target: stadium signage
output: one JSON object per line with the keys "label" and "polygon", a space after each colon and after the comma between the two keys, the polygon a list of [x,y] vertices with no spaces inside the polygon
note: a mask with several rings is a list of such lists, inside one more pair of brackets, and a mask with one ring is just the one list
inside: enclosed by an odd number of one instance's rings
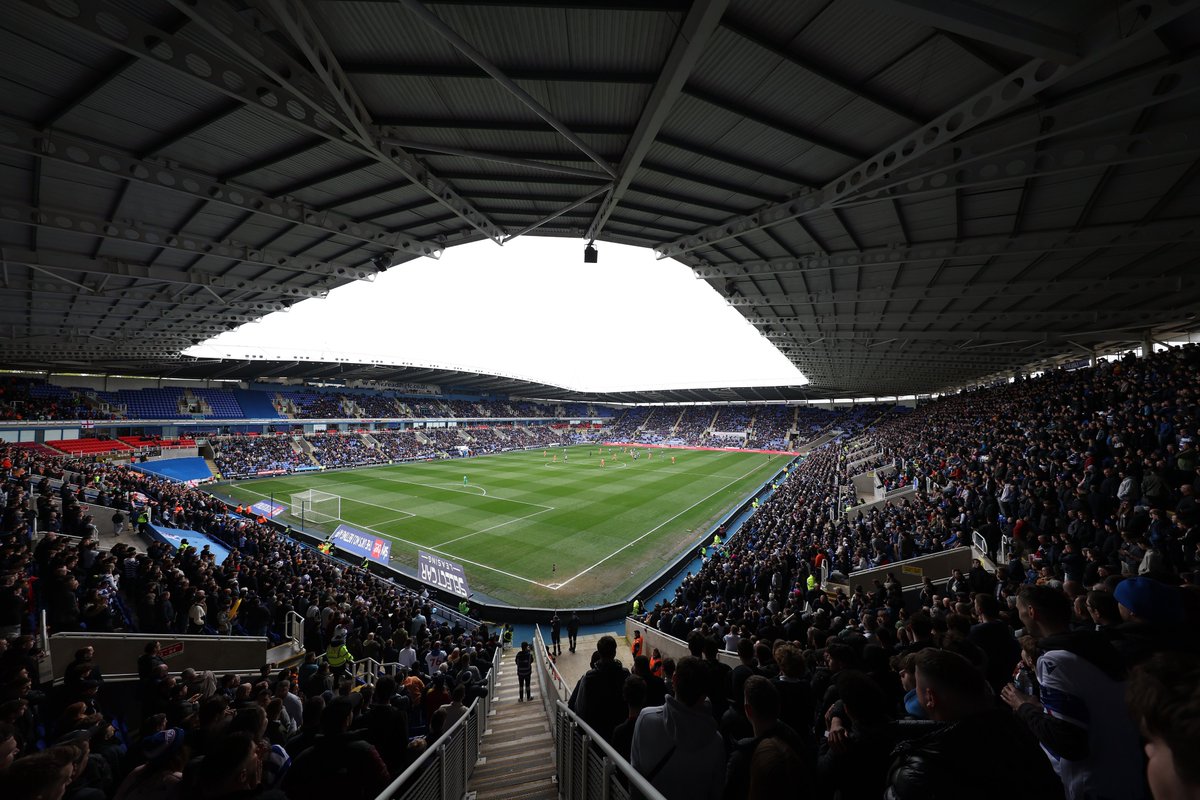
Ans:
{"label": "stadium signage", "polygon": [[288,510],[286,505],[264,500],[252,505],[251,510],[265,517],[272,518]]}
{"label": "stadium signage", "polygon": [[330,539],[334,545],[343,550],[385,565],[390,562],[390,542],[384,539],[372,535],[343,524],[337,527]]}
{"label": "stadium signage", "polygon": [[470,596],[469,588],[462,566],[456,563],[422,551],[418,551],[418,562],[417,567],[418,577],[423,581],[431,585],[465,598]]}

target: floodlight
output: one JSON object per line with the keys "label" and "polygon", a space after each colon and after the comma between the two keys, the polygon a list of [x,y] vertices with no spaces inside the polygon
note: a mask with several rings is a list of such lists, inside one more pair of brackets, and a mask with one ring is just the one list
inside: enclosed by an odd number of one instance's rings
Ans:
{"label": "floodlight", "polygon": [[598,252],[593,243],[589,243],[585,248],[584,253],[584,263],[595,264],[593,263],[598,263]]}

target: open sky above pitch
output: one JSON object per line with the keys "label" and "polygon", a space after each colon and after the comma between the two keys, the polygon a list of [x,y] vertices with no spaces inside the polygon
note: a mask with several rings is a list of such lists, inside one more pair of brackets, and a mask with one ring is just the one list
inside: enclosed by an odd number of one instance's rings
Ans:
{"label": "open sky above pitch", "polygon": [[528,236],[499,247],[488,241],[448,248],[440,260],[420,259],[397,265],[368,282],[357,282],[332,291],[328,298],[310,300],[192,348],[187,354],[205,357],[330,361],[342,358],[364,363],[411,364],[518,377],[584,391],[600,391],[802,385],[808,380],[741,315],[687,267],[673,260],[656,260],[649,249],[600,242],[600,264],[582,264],[582,241]]}

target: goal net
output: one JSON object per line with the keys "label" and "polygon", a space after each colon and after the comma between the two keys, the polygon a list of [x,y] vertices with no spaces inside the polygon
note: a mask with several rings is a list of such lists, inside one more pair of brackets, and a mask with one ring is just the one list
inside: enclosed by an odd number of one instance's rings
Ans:
{"label": "goal net", "polygon": [[340,507],[341,497],[334,494],[311,489],[304,492],[291,495],[291,516],[306,523],[325,523],[340,519]]}

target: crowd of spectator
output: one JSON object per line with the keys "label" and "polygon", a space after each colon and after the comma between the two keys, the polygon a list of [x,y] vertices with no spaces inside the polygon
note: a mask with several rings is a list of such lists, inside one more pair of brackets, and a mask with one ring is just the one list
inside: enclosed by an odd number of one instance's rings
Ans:
{"label": "crowd of spectator", "polygon": [[209,439],[214,451],[214,461],[220,474],[226,478],[251,476],[266,472],[289,472],[306,459],[293,447],[292,436],[239,436]]}
{"label": "crowd of spectator", "polygon": [[[226,513],[225,507],[196,489],[123,467],[2,446],[0,541],[0,797],[93,800],[140,798],[228,798],[260,795],[294,798],[373,797],[460,716],[472,699],[488,691],[488,671],[499,640],[486,629],[435,618],[427,599],[302,545],[259,521]],[[70,665],[56,665],[61,683],[41,684],[33,628],[35,609],[45,609],[51,631],[250,634],[278,639],[291,612],[302,618],[309,656],[298,668],[223,677],[191,669],[174,678],[153,644],[135,666],[141,680],[135,693],[106,685],[86,646]],[[122,543],[102,551],[100,523],[87,513],[82,485],[92,498],[135,519],[144,511],[154,523],[201,531],[229,546],[230,556],[219,565],[210,549],[151,544],[143,554]],[[349,680],[346,664],[359,657],[403,665],[396,674],[364,687]],[[33,517],[58,515],[62,517],[34,544],[28,535]],[[53,489],[50,481],[69,476],[80,482]],[[316,655],[323,650],[335,654],[319,665]]]}
{"label": "crowd of spectator", "polygon": [[[754,413],[753,428],[748,430],[746,446],[750,448],[765,449],[784,449],[789,443],[788,434],[792,430],[798,407],[774,405],[758,407]],[[822,409],[804,409],[809,415],[820,414],[826,415],[830,413]]]}
{"label": "crowd of spectator", "polygon": [[342,395],[333,393],[310,391],[292,391],[279,394],[284,402],[284,409],[295,417],[302,418],[339,418],[347,416]]}
{"label": "crowd of spectator", "polygon": [[691,406],[685,408],[678,418],[674,428],[669,435],[671,439],[696,446],[708,443],[708,432],[716,412],[712,406]]}
{"label": "crowd of spectator", "polygon": [[319,464],[330,468],[351,467],[379,463],[383,460],[382,455],[378,449],[372,446],[360,436],[355,434],[327,433],[304,437],[311,447],[313,456]]}
{"label": "crowd of spectator", "polygon": [[[1034,797],[1181,797],[1197,791],[1195,721],[1200,715],[1194,680],[1199,671],[1200,591],[1195,585],[1200,543],[1195,495],[1200,483],[1193,437],[1200,414],[1194,382],[1200,347],[1191,346],[1072,372],[1060,372],[929,402],[911,413],[890,415],[867,433],[918,492],[849,521],[843,511],[846,465],[861,452],[838,440],[817,450],[796,468],[737,536],[715,551],[669,601],[644,614],[645,624],[696,644],[698,689],[656,715],[695,721],[712,712],[704,747],[719,739],[730,757],[725,796],[745,796],[761,747],[769,738],[772,770],[797,770],[820,797],[943,797],[963,790],[989,797],[1011,796],[1013,788]],[[929,580],[916,598],[907,598],[894,578],[857,586],[853,571],[968,543],[978,531],[994,555],[1002,536],[1012,541],[1011,557],[990,573],[979,561],[939,589]],[[665,749],[660,718],[643,720],[630,703],[634,765],[649,773]],[[670,798],[714,784],[713,757],[697,757],[685,776],[707,764],[703,781],[660,786]],[[828,596],[815,581],[823,563],[848,576],[851,592]],[[736,650],[743,665],[721,680],[708,650]],[[1005,764],[1002,780],[980,781],[996,764]],[[1149,740],[1149,787],[1139,735]],[[745,680],[756,673],[768,679],[773,689]]]}
{"label": "crowd of spectator", "polygon": [[567,443],[559,432],[547,425],[537,425],[535,426],[518,426],[514,428],[512,440],[514,445],[522,447],[547,447]]}
{"label": "crowd of spectator", "polygon": [[496,427],[479,427],[466,429],[466,434],[472,438],[468,444],[472,453],[477,455],[501,452],[513,447],[512,427],[507,427],[502,431]]}
{"label": "crowd of spectator", "polygon": [[373,431],[370,435],[378,444],[384,458],[391,461],[398,461],[435,458],[439,455],[439,451],[434,445],[421,442],[417,437],[416,432],[411,430]]}
{"label": "crowd of spectator", "polygon": [[[0,682],[5,690],[0,710],[0,796],[17,800],[230,800],[253,797],[305,800],[331,797],[373,799],[462,717],[475,699],[488,693],[498,638],[482,626],[472,630],[431,623],[430,609],[416,601],[391,603],[345,573],[328,582],[320,574],[296,597],[295,608],[305,619],[311,648],[302,664],[281,668],[268,664],[248,675],[187,668],[172,676],[158,642],[150,642],[127,671],[139,675],[136,684],[107,682],[96,663],[96,648],[85,645],[59,670],[55,684],[39,685],[34,638],[25,634],[0,639]],[[348,665],[358,658],[397,665],[396,670],[369,683],[354,679]]]}
{"label": "crowd of spectator", "polygon": [[0,379],[0,419],[12,421],[28,420],[33,421],[64,419],[107,419],[113,416],[89,405],[78,390],[25,379],[7,377]]}
{"label": "crowd of spectator", "polygon": [[352,395],[353,399],[362,416],[370,418],[394,418],[402,415],[395,399],[381,394],[364,393]]}

